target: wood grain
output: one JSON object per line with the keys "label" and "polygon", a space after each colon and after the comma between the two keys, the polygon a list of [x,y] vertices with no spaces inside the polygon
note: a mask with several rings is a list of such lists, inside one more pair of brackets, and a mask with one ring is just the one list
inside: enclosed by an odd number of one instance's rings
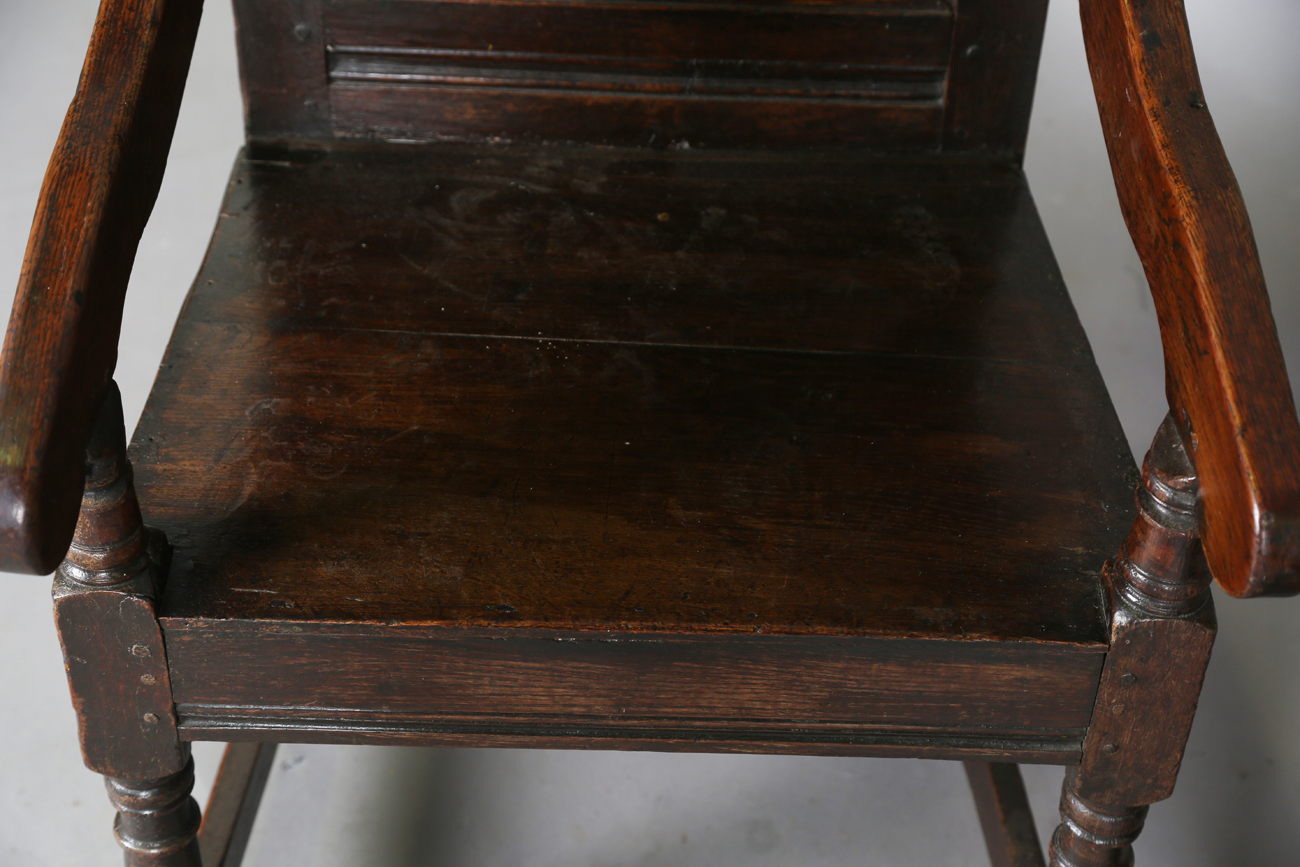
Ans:
{"label": "wood grain", "polygon": [[149,593],[150,576],[143,576],[113,588],[88,589],[61,577],[55,587],[55,613],[85,764],[90,770],[111,777],[137,780],[162,777],[179,770],[185,762],[177,736],[165,647]]}
{"label": "wood grain", "polygon": [[520,88],[531,90],[613,92],[663,97],[748,98],[763,100],[816,100],[937,103],[943,94],[944,68],[889,67],[801,60],[746,61],[663,58],[631,58],[431,48],[413,49],[340,45],[329,51],[330,77],[333,82],[359,84],[384,82],[402,85]]}
{"label": "wood grain", "polygon": [[1198,493],[1196,477],[1171,417],[1162,426],[1143,464],[1143,483],[1138,492],[1139,513],[1118,557],[1103,570],[1112,599],[1111,643],[1085,748],[1085,771],[1073,790],[1086,801],[1118,807],[1151,804],[1172,794],[1216,632],[1215,610],[1208,591],[1210,581],[1197,531]]}
{"label": "wood grain", "polygon": [[1129,457],[1017,170],[982,163],[573,149],[443,145],[412,149],[258,150],[236,170],[220,224],[133,445],[144,511],[177,546],[162,616],[185,737],[282,736],[361,742],[579,745],[986,756],[1073,762],[1089,713],[1107,633],[1094,566],[1115,549],[1132,512]]}
{"label": "wood grain", "polygon": [[[404,87],[375,83],[341,85],[331,89],[334,131],[341,137],[365,139],[382,138],[401,140],[507,140],[527,142],[588,141],[603,145],[635,145],[659,148],[733,148],[759,144],[766,147],[843,146],[889,150],[931,150],[938,135],[943,114],[937,104],[849,99],[792,99],[782,96],[756,100],[753,96],[680,98],[669,95],[647,95],[504,87],[495,81],[492,86],[468,88],[452,85],[435,87]],[[846,133],[827,134],[849,123]]]}
{"label": "wood grain", "polygon": [[343,136],[435,139],[504,137],[514,140],[575,141],[667,147],[861,145],[934,149],[937,142],[953,12],[942,3],[845,5],[680,3],[481,3],[368,0],[327,3],[324,13],[330,68],[330,102],[334,132]]}
{"label": "wood grain", "polygon": [[249,133],[254,140],[303,141],[337,136],[366,139],[564,141],[658,147],[852,147],[891,151],[973,153],[1018,161],[1023,151],[1046,9],[1044,0],[964,0],[960,5],[936,0],[692,2],[457,2],[453,0],[304,0],[270,5],[236,2]]}
{"label": "wood grain", "polygon": [[187,754],[177,738],[166,651],[155,613],[157,586],[167,566],[167,547],[159,532],[143,527],[126,456],[121,403],[117,385],[111,381],[86,447],[85,488],[75,541],[58,572],[54,588],[54,611],[86,766],[111,778],[135,781],[159,778],[181,771]]}
{"label": "wood grain", "polygon": [[1090,68],[1121,204],[1155,299],[1165,351],[1168,398],[1200,480],[1203,503],[1202,536],[1210,566],[1219,585],[1236,596],[1300,592],[1300,429],[1250,225],[1236,181],[1217,136],[1199,81],[1181,0],[1083,0],[1082,11]]}
{"label": "wood grain", "polygon": [[111,587],[150,570],[150,545],[152,541],[157,553],[167,546],[155,533],[144,527],[133,484],[132,470],[126,456],[125,434],[120,392],[115,382],[110,382],[86,447],[85,482],[78,522],[67,554],[59,569],[60,576],[87,587]]}
{"label": "wood grain", "polygon": [[1061,820],[1050,847],[1053,867],[1126,867],[1133,863],[1132,843],[1142,827],[1148,805],[1172,795],[1216,631],[1214,608],[1198,530],[1199,493],[1196,476],[1172,415],[1163,422],[1143,463],[1143,480],[1137,492],[1138,515],[1118,557],[1104,568],[1112,610],[1111,641],[1080,768],[1066,776],[1061,801]]}
{"label": "wood grain", "polygon": [[1084,748],[1089,771],[1081,780],[1078,790],[1083,797],[1100,803],[1127,806],[1153,803],[1172,795],[1217,628],[1212,604],[1193,617],[1159,621],[1144,617],[1121,605],[1116,615],[1112,636],[1122,650],[1108,657],[1097,699],[1097,710]]}
{"label": "wood grain", "polygon": [[523,55],[643,60],[753,64],[779,62],[944,69],[951,36],[953,12],[943,4],[756,4],[721,2],[614,3],[570,2],[541,3],[386,0],[333,0],[324,6],[327,44],[346,50],[363,46],[375,51],[389,50],[417,56],[431,50],[495,53],[506,59]]}
{"label": "wood grain", "polygon": [[0,569],[47,574],[55,568],[71,542],[81,500],[83,449],[115,366],[124,295],[136,248],[161,182],[202,6],[198,0],[105,0],[99,11],[82,75],[44,180],[0,363]]}
{"label": "wood grain", "polygon": [[971,761],[965,761],[964,766],[976,804],[992,867],[1044,867],[1044,860],[1032,814],[1019,769],[1015,764]]}
{"label": "wood grain", "polygon": [[264,789],[273,766],[277,745],[273,743],[232,743],[227,746],[205,809],[197,837],[203,867],[240,867],[253,827]]}
{"label": "wood grain", "polygon": [[[635,169],[648,177],[636,199],[626,187],[585,195],[554,178],[544,196],[517,189],[560,154],[550,149],[449,149],[415,174],[405,161],[371,164],[342,209],[317,210],[318,182],[330,197],[348,161],[255,166],[237,175],[228,209],[133,443],[145,518],[166,530],[177,551],[164,603],[166,617],[314,620],[393,618],[454,624],[900,636],[1105,643],[1096,567],[1115,549],[1132,513],[1128,454],[1079,330],[1014,172],[937,211],[952,176],[882,171],[821,166],[804,178],[778,158],[767,182],[763,166],[684,155],[647,163],[640,152],[574,157],[565,170],[580,178]],[[763,259],[747,251],[809,242],[809,270],[761,279]],[[496,277],[515,255],[534,263],[535,285],[504,286]],[[928,335],[937,309],[973,312],[946,320],[958,336],[946,347]],[[603,262],[641,267],[640,287],[602,280]],[[678,270],[657,286],[656,261]],[[792,199],[785,221],[763,222]],[[703,309],[705,327],[684,325]],[[583,255],[592,267],[566,270]]]}
{"label": "wood grain", "polygon": [[232,255],[208,257],[203,290],[192,293],[187,315],[197,321],[303,321],[318,327],[535,337],[638,343],[870,352],[1091,366],[1092,360],[1024,180],[1015,167],[829,154],[788,156],[738,152],[664,159],[632,149],[595,153],[578,148],[486,148],[441,145],[431,150],[290,151],[255,148],[233,176],[215,240]]}
{"label": "wood grain", "polygon": [[[1300,433],[1244,210],[1201,96],[1179,0],[1083,0],[1089,54],[1121,198],[1158,302],[1174,412],[1149,458],[1136,524],[1101,583],[1095,570],[1130,520],[1131,459],[1019,171],[1046,6],[1041,0],[940,0],[479,3],[396,0],[236,0],[248,135],[207,260],[193,288],[134,442],[145,514],[171,534],[177,553],[159,601],[163,540],[140,526],[118,419],[92,440],[88,482],[78,473],[96,407],[117,407],[111,380],[126,277],[161,177],[198,19],[198,0],[107,0],[43,191],[0,372],[0,567],[49,571],[83,517],[56,587],[56,613],[88,766],[107,775],[129,865],[198,863],[187,738],[927,756],[1082,764],[1067,778],[1053,864],[1127,864],[1148,802],[1170,794],[1215,630],[1195,521],[1218,580],[1238,595],[1300,591]],[[1015,768],[968,766],[995,862],[1041,864]],[[250,814],[217,797],[210,842],[246,833]],[[270,760],[247,748],[225,784],[256,791]],[[376,147],[374,139],[474,139],[472,146]],[[643,147],[501,147],[497,138]],[[798,157],[726,147],[802,148]]]}
{"label": "wood grain", "polygon": [[678,729],[603,726],[571,721],[556,725],[522,716],[467,725],[460,721],[416,720],[397,723],[381,715],[359,713],[354,718],[317,710],[315,715],[252,713],[243,708],[214,708],[204,706],[186,714],[179,733],[186,741],[267,740],[343,745],[369,745],[450,748],[649,751],[744,755],[779,755],[867,757],[1031,763],[1070,766],[1080,761],[1080,739],[1061,735],[948,734],[942,729],[927,731],[854,730],[841,732],[807,731],[792,728],[763,730],[682,728]]}
{"label": "wood grain", "polygon": [[510,627],[471,630],[413,624],[377,626],[305,623],[268,624],[164,618],[174,694],[184,730],[327,732],[460,738],[462,743],[492,736],[619,739],[651,748],[660,741],[693,740],[701,750],[718,741],[786,742],[786,751],[816,750],[826,745],[922,744],[946,736],[971,748],[1021,749],[1073,762],[1091,711],[1093,688],[1103,656],[1099,649],[1030,644],[704,635],[678,637],[613,630],[596,633]]}

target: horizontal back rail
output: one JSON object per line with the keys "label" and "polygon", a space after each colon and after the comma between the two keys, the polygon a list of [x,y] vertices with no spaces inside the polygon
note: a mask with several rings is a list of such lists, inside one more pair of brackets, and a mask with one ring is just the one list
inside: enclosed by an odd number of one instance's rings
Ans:
{"label": "horizontal back rail", "polygon": [[657,147],[850,146],[887,150],[986,151],[1017,157],[1023,149],[1045,8],[1043,0],[863,0],[829,3],[800,0],[470,0],[301,0],[272,4],[236,0],[249,136],[263,141],[338,137],[399,140],[488,139],[589,142]]}

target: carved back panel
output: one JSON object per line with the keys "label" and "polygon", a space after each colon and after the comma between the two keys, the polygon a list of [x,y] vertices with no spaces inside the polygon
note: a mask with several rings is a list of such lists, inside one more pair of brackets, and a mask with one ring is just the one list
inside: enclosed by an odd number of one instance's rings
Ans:
{"label": "carved back panel", "polygon": [[576,141],[658,147],[849,146],[886,150],[987,151],[1017,158],[1023,149],[1046,8],[1046,0],[274,0],[235,0],[248,131],[252,139],[379,138],[393,140],[486,139]]}

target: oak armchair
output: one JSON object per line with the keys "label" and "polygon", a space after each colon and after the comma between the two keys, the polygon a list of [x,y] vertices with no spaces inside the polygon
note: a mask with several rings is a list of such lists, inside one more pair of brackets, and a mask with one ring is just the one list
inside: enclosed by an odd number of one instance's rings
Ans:
{"label": "oak armchair", "polygon": [[[578,6],[547,50],[476,7],[450,5],[422,31],[420,3],[239,9],[249,134],[213,244],[132,447],[149,532],[138,515],[111,378],[125,276],[159,181],[197,18],[197,4],[106,3],[39,208],[1,367],[7,567],[60,574],[55,599],[88,766],[110,777],[129,863],[193,863],[198,818],[187,795],[186,739],[511,744],[941,756],[969,759],[995,858],[1030,858],[994,820],[1018,797],[1013,775],[985,759],[1070,764],[1055,863],[1121,863],[1149,805],[1170,792],[1214,631],[1206,568],[1235,595],[1295,592],[1295,414],[1244,212],[1205,109],[1177,5],[1083,4],[1091,63],[1122,200],[1160,309],[1172,412],[1148,459],[1135,522],[1124,483],[1131,465],[1018,173],[1043,7],[883,3],[851,19],[885,71],[845,80],[805,58],[775,57],[704,59],[618,65],[596,50],[606,26]],[[782,34],[834,61],[827,34],[790,11]],[[697,13],[647,23],[620,12],[696,48]],[[519,42],[499,57],[456,41],[498,35]],[[327,664],[339,674],[293,686],[283,672]],[[772,51],[753,12],[735,42]],[[963,532],[961,547],[934,540],[936,526]]]}

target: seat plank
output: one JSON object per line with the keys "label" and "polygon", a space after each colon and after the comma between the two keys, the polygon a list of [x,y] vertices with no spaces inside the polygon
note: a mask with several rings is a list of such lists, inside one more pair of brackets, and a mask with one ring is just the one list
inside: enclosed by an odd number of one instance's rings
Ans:
{"label": "seat plank", "polygon": [[[175,377],[176,409],[142,421],[139,478],[147,513],[178,545],[162,613],[181,617],[416,620],[481,625],[504,622],[577,628],[915,635],[1100,643],[1105,636],[1094,570],[1104,558],[1105,493],[1074,453],[1086,416],[1104,411],[1066,369],[855,353],[808,353],[371,331],[258,329],[248,324],[198,323],[181,331],[164,378]],[[1044,414],[1060,414],[1078,425],[1048,443],[1033,436]]]}
{"label": "seat plank", "polygon": [[258,150],[237,165],[198,290],[189,298],[189,320],[273,322],[302,326],[757,348],[856,351],[1010,360],[1089,367],[1093,362],[1020,171],[999,164],[873,158],[859,155],[685,154],[660,159],[643,150],[442,146],[431,153],[378,149],[317,154]]}
{"label": "seat plank", "polygon": [[[221,220],[132,445],[143,511],[176,546],[162,607],[183,730],[212,735],[227,726],[331,730],[321,738],[516,737],[509,720],[534,715],[533,733],[587,731],[590,737],[749,743],[797,720],[815,743],[875,752],[942,731],[961,739],[948,754],[1075,760],[1107,637],[1097,571],[1132,519],[1132,461],[1018,171],[978,164],[682,154],[455,146],[256,154],[238,163]],[[347,646],[407,640],[398,657],[442,660],[375,679]],[[281,678],[273,703],[220,676],[219,667],[277,660],[258,684]],[[717,694],[716,710],[694,722],[663,708],[673,689]],[[548,681],[534,663],[559,642],[580,641],[591,657],[554,664]],[[981,679],[1007,685],[985,702],[959,686]],[[859,700],[816,699],[827,683],[846,683]],[[730,653],[710,644],[726,636],[757,642]],[[694,641],[682,668],[668,639]],[[513,640],[517,662],[483,650]],[[348,631],[359,624],[391,624],[369,638]],[[475,707],[447,702],[474,683]],[[511,682],[541,690],[533,705]],[[466,630],[486,630],[490,640],[459,640]],[[783,664],[802,673],[774,679]]]}

